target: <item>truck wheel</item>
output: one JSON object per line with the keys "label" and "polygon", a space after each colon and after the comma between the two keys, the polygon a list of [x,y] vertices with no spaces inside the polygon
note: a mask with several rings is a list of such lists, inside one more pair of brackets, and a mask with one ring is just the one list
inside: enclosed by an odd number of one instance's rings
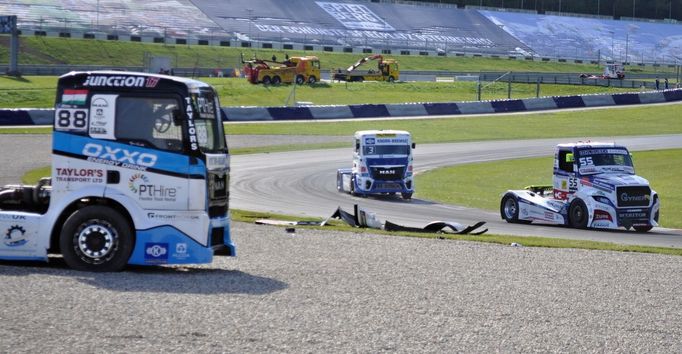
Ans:
{"label": "truck wheel", "polygon": [[297,75],[295,80],[296,84],[301,85],[305,83],[305,79],[303,75]]}
{"label": "truck wheel", "polygon": [[410,200],[412,197],[412,193],[410,192],[403,192],[405,193],[401,193],[402,199],[406,200]]}
{"label": "truck wheel", "polygon": [[262,82],[264,85],[268,85],[271,84],[271,78],[269,76],[264,76],[266,77],[263,77]]}
{"label": "truck wheel", "polygon": [[642,233],[650,231],[650,230],[654,227],[650,225],[648,226],[636,226],[632,227],[634,228],[636,232]]}
{"label": "truck wheel", "polygon": [[571,227],[576,228],[582,229],[587,228],[588,218],[588,211],[586,206],[584,202],[580,199],[576,199],[570,204],[569,211],[569,223]]}
{"label": "truck wheel", "polygon": [[389,76],[388,78],[388,82],[394,82],[395,80],[396,79],[392,76]]}
{"label": "truck wheel", "polygon": [[272,79],[272,84],[275,85],[279,85],[281,82],[281,78],[278,76],[274,76]]}
{"label": "truck wheel", "polygon": [[519,206],[517,197],[511,194],[507,194],[502,198],[500,208],[501,218],[510,223],[530,224],[532,222],[529,220],[521,220],[518,218],[519,212]]}
{"label": "truck wheel", "polygon": [[316,83],[317,79],[314,75],[311,75],[308,79],[308,84],[312,84]]}
{"label": "truck wheel", "polygon": [[132,252],[134,243],[131,225],[122,215],[112,208],[97,205],[85,207],[75,212],[68,218],[63,226],[60,237],[60,246],[65,262],[73,269],[84,271],[107,272],[120,271],[127,263]]}

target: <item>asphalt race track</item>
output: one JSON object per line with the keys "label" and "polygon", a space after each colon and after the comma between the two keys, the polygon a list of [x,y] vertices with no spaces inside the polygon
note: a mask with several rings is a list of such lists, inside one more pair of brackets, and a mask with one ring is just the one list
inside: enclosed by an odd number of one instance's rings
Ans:
{"label": "asphalt race track", "polygon": [[[376,213],[379,218],[411,226],[423,226],[435,220],[455,221],[464,224],[473,224],[478,221],[486,221],[489,232],[500,234],[553,237],[668,247],[682,247],[682,231],[657,228],[645,234],[623,231],[574,230],[569,228],[544,225],[512,225],[501,220],[499,213],[451,205],[443,205],[415,198],[411,201],[404,201],[399,198],[366,198],[354,197],[336,191],[336,169],[350,167],[352,159],[349,137],[349,148],[343,149],[307,151],[236,156],[232,158],[231,206],[241,209],[295,215],[326,217],[332,214],[339,206],[351,212],[355,203]],[[416,145],[414,165],[416,173],[438,167],[466,163],[551,155],[556,143],[579,140],[578,139],[548,139],[435,144]],[[642,137],[616,137],[615,141],[625,145],[631,150],[650,150],[682,147],[682,135],[662,135]],[[614,141],[615,138],[593,137],[591,141]],[[490,191],[499,195],[505,191]],[[646,178],[646,171],[639,172]]]}

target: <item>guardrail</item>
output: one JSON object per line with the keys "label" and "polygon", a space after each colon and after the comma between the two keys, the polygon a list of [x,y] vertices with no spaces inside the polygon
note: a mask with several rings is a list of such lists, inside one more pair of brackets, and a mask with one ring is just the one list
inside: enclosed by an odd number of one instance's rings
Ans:
{"label": "guardrail", "polygon": [[[380,104],[284,107],[222,107],[223,121],[261,121],[345,119],[364,118],[385,118],[419,116],[433,116],[471,114],[487,114],[588,107],[602,107],[623,105],[659,103],[682,101],[682,89],[629,93],[550,97],[472,102],[428,103]],[[50,109],[0,109],[0,126],[35,125],[52,125],[54,112]]]}

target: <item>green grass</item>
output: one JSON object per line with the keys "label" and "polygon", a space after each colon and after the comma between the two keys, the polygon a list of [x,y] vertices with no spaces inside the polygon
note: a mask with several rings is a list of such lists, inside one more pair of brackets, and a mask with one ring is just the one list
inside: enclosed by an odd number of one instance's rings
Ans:
{"label": "green grass", "polygon": [[[296,86],[296,100],[310,102],[320,105],[375,104],[391,103],[475,101],[477,97],[476,82],[452,82],[448,83],[424,82],[402,82],[396,83],[374,82],[363,83],[319,83],[315,85]],[[249,84],[244,78],[199,78],[216,88],[223,106],[283,106],[294,89],[293,85],[269,86]],[[27,76],[18,79],[13,77],[0,76],[0,108],[53,108],[55,98],[57,77]],[[544,84],[541,90],[542,96],[553,96],[615,92],[627,92],[633,89],[572,85],[558,85]],[[482,100],[507,99],[507,83],[498,83],[486,87],[482,92]],[[528,98],[537,96],[535,84],[512,84],[512,98]]]}
{"label": "green grass", "polygon": [[[461,205],[490,210],[499,210],[500,195],[510,189],[521,189],[529,185],[551,185],[553,157],[520,159],[461,165],[437,169],[416,175],[416,197],[451,204]],[[661,207],[660,222],[662,226],[673,228],[682,228],[682,195],[679,188],[682,171],[682,149],[673,149],[641,152],[635,152],[633,157],[637,173],[648,180],[661,199]],[[554,147],[548,146],[548,154]]]}
{"label": "green grass", "polygon": [[619,136],[682,133],[682,120],[679,115],[680,105],[658,105],[653,106],[611,109],[602,109],[532,114],[474,116],[476,117],[457,117],[442,119],[350,121],[341,122],[291,123],[280,123],[274,124],[252,123],[228,124],[225,130],[230,134],[326,135],[351,136],[356,130],[371,129],[397,129],[410,131],[418,144],[427,143],[511,139],[526,139],[568,137]]}
{"label": "green grass", "polygon": [[[20,36],[20,64],[69,64],[119,66],[143,66],[145,56],[149,55],[170,57],[175,67],[231,68],[240,68],[240,53],[249,58],[255,55],[260,58],[269,58],[274,54],[283,59],[285,51],[277,50],[211,46],[159,44],[86,39]],[[503,58],[419,56],[385,55],[399,60],[401,70],[436,70],[466,72],[489,71],[523,71],[546,72],[601,73],[602,67],[595,64],[583,64],[518,60]],[[333,53],[321,51],[295,51],[286,51],[290,56],[307,55],[315,55],[319,57],[323,69],[346,68],[367,54],[353,53]],[[9,62],[9,36],[0,34],[0,63]],[[671,72],[675,69],[664,67],[642,68],[637,66],[625,68],[631,72]]]}

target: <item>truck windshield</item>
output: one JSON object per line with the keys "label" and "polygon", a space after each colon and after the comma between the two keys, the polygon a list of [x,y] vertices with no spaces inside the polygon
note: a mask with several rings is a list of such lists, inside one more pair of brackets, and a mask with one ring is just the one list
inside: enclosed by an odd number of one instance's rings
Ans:
{"label": "truck windshield", "polygon": [[591,174],[613,172],[622,172],[630,174],[634,174],[634,169],[630,155],[626,149],[620,148],[602,148],[598,149],[583,149],[578,151],[578,156],[577,161],[580,174]]}
{"label": "truck windshield", "polygon": [[408,155],[410,152],[410,145],[365,145],[363,148],[363,154],[366,155]]}
{"label": "truck windshield", "polygon": [[227,149],[220,111],[220,106],[217,98],[211,90],[202,90],[198,93],[192,93],[191,95],[196,111],[194,117],[196,128],[197,138],[199,145],[201,151],[205,153],[227,153]]}

